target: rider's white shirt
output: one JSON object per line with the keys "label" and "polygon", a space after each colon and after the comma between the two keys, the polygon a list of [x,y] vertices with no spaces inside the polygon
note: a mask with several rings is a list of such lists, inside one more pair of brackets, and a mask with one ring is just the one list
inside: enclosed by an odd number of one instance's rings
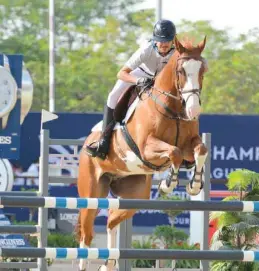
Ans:
{"label": "rider's white shirt", "polygon": [[170,58],[174,52],[174,50],[171,50],[165,57],[161,56],[153,46],[152,42],[147,42],[136,51],[125,64],[125,66],[129,67],[131,70],[135,70],[136,68],[140,67],[145,71],[151,75],[153,75],[160,72],[169,60]]}

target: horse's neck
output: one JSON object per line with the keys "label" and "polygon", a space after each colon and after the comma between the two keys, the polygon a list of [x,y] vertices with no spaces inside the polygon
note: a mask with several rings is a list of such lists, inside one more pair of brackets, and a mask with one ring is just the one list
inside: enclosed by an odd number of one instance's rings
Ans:
{"label": "horse's neck", "polygon": [[[176,74],[177,60],[177,54],[175,53],[157,77],[155,83],[155,89],[162,90],[171,94],[175,96],[178,96],[178,91],[176,88],[176,83],[175,85],[176,77],[175,79]],[[160,95],[159,98],[168,106],[178,112],[180,110],[181,110],[179,101],[173,98],[169,98],[165,95]]]}
{"label": "horse's neck", "polygon": [[[150,95],[145,93],[142,95],[147,95],[147,97],[144,96],[140,106],[135,110],[134,115],[135,117],[130,120],[128,124],[128,129],[133,138],[138,146],[141,148],[145,142],[146,139],[150,133],[158,135],[159,133],[158,137],[163,137],[164,131],[168,130],[168,125],[171,120],[160,113],[161,109],[156,109],[159,105],[152,99],[146,99]],[[170,60],[164,68],[157,77],[155,83],[153,91],[155,96],[165,105],[175,112],[179,112],[181,109],[181,103],[175,99],[162,94],[158,91],[165,91],[173,95],[177,96],[177,90],[175,86],[175,73],[177,57],[175,53]],[[135,128],[139,126],[135,123],[141,123],[141,130]]]}

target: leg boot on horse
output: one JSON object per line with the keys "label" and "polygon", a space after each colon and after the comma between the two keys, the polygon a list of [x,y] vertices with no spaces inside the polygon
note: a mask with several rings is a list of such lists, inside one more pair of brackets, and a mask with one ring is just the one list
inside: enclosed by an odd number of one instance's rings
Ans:
{"label": "leg boot on horse", "polygon": [[[109,152],[109,148],[112,134],[113,133],[113,129],[116,123],[113,116],[114,110],[107,106],[105,108],[103,121],[102,134],[100,139],[98,143],[94,142],[89,145],[86,146],[86,150],[89,155],[93,157],[98,157],[104,160]],[[94,147],[93,144],[97,144]]]}

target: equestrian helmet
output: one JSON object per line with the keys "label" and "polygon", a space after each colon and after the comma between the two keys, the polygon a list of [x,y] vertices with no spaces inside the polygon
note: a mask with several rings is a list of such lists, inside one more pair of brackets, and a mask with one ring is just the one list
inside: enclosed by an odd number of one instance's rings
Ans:
{"label": "equestrian helmet", "polygon": [[153,31],[153,40],[156,41],[161,42],[165,42],[172,41],[174,38],[176,34],[176,28],[173,22],[169,20],[159,20],[155,25]]}

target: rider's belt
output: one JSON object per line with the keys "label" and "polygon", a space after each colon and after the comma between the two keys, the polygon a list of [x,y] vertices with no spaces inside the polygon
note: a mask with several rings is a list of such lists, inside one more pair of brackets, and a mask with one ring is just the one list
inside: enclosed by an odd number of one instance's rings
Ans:
{"label": "rider's belt", "polygon": [[155,76],[147,72],[141,67],[139,66],[138,68],[148,75],[152,77]]}

